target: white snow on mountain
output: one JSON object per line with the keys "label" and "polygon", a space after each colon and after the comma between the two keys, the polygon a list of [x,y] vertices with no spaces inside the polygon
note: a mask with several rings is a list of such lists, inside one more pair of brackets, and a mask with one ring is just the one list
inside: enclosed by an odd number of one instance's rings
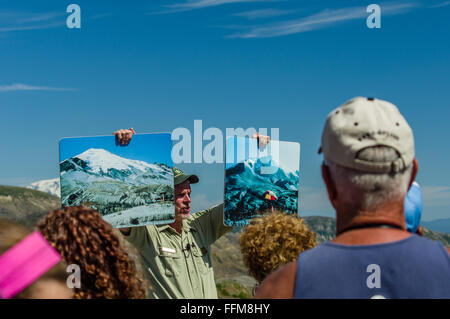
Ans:
{"label": "white snow on mountain", "polygon": [[36,190],[48,193],[52,195],[60,197],[60,181],[59,177],[54,179],[43,180],[35,182],[34,182],[28,185],[27,188]]}
{"label": "white snow on mountain", "polygon": [[[171,168],[156,164],[152,164],[137,160],[127,159],[111,153],[103,149],[96,149],[92,148],[80,154],[61,162],[61,167],[67,167],[69,171],[73,173],[78,172],[88,173],[90,175],[83,178],[79,177],[74,180],[81,180],[89,178],[99,177],[116,180],[120,180],[126,183],[137,185],[145,185],[152,184],[152,180],[168,185],[173,185],[173,177]],[[67,169],[62,169],[61,176],[67,173]],[[70,179],[65,176],[65,180],[74,179],[72,175]],[[85,182],[92,182],[90,179]]]}
{"label": "white snow on mountain", "polygon": [[132,168],[142,171],[144,171],[149,168],[153,170],[161,171],[161,169],[156,165],[149,164],[145,162],[141,161],[128,159],[118,156],[107,151],[103,149],[97,149],[91,148],[81,154],[75,156],[80,159],[85,161],[90,167],[92,171],[96,173],[105,172],[113,168],[117,170],[126,170]]}
{"label": "white snow on mountain", "polygon": [[62,204],[68,206],[84,205],[98,210],[103,217],[115,227],[119,225],[123,227],[162,223],[173,220],[173,169],[166,164],[162,163],[147,163],[143,161],[124,158],[102,149],[91,148],[80,154],[67,159],[60,163]]}

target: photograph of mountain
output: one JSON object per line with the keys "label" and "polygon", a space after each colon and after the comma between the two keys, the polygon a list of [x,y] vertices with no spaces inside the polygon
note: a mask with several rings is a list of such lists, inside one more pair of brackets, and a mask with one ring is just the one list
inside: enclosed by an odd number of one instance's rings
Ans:
{"label": "photograph of mountain", "polygon": [[238,229],[247,225],[249,220],[266,212],[277,210],[282,210],[288,213],[298,214],[300,144],[291,142],[271,141],[264,149],[260,149],[256,140],[242,137],[227,138],[226,149],[224,207],[225,212],[224,223]]}
{"label": "photograph of mountain", "polygon": [[174,202],[173,165],[171,157],[172,142],[170,134],[136,134],[128,146],[116,145],[114,136],[108,136],[73,138],[65,138],[60,140],[60,169],[61,201],[63,206],[73,206],[84,205],[99,211],[103,218],[115,228],[141,226],[151,224],[166,224],[174,221]]}

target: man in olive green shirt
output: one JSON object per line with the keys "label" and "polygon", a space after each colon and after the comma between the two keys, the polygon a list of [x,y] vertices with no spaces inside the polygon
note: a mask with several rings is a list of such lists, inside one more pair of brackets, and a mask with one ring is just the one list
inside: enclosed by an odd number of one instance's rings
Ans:
{"label": "man in olive green shirt", "polygon": [[[217,293],[211,259],[211,244],[232,228],[223,224],[223,203],[210,209],[190,214],[191,196],[191,185],[199,182],[197,175],[186,175],[180,170],[174,167],[175,205],[175,222],[167,225],[150,225],[138,227],[120,229],[126,239],[134,245],[140,253],[145,265],[147,278],[153,289],[152,298],[217,298]],[[130,130],[120,130],[115,133],[121,145],[128,144],[135,130]]]}
{"label": "man in olive green shirt", "polygon": [[[191,194],[191,184],[199,183],[199,178],[195,175],[186,175],[180,170],[174,167],[175,205],[175,222],[167,225],[150,225],[141,227],[127,228],[120,229],[126,239],[138,249],[145,264],[147,278],[153,287],[152,298],[217,298],[217,293],[211,259],[211,244],[233,228],[224,225],[223,219],[224,215],[224,208],[222,204],[206,210],[190,214]],[[119,130],[114,133],[122,146],[130,142],[135,131],[131,130]],[[257,134],[251,136],[258,139],[260,147],[269,143],[270,137]]]}
{"label": "man in olive green shirt", "polygon": [[153,289],[152,293],[154,298],[217,298],[217,293],[211,261],[211,244],[229,230],[223,223],[223,204],[213,208],[194,214],[183,222],[182,233],[180,234],[169,225],[154,225],[132,228],[130,235],[126,236],[127,240],[134,244],[140,252],[147,271],[147,276]]}

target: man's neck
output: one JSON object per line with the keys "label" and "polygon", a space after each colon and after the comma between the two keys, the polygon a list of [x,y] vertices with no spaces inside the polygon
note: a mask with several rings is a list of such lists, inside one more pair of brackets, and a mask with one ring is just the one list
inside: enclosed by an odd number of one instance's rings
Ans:
{"label": "man's neck", "polygon": [[172,223],[168,225],[170,226],[177,231],[177,232],[180,236],[182,234],[183,224],[183,220],[181,219],[177,219]]}
{"label": "man's neck", "polygon": [[[345,244],[374,244],[398,240],[411,236],[406,230],[405,217],[403,207],[403,203],[387,203],[373,211],[369,211],[345,209],[338,210],[336,214],[336,238],[332,241]],[[390,228],[372,227],[376,225],[385,226],[391,226]]]}

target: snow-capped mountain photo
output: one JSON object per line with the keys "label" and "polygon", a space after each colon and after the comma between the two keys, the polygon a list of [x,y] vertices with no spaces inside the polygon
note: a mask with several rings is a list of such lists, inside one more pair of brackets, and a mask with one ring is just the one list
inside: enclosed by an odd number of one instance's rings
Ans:
{"label": "snow-capped mountain photo", "polygon": [[[298,214],[299,169],[300,155],[300,146],[298,143],[283,142],[277,142],[279,147],[277,156],[270,155],[266,155],[259,157],[249,157],[247,154],[244,159],[239,162],[235,163],[228,156],[235,153],[228,150],[236,146],[227,140],[227,162],[225,174],[225,193],[224,197],[225,223],[238,229],[246,225],[250,219],[269,211],[280,210],[294,214]],[[241,143],[240,145],[248,146],[250,145]]]}
{"label": "snow-capped mountain photo", "polygon": [[104,179],[111,179],[121,181],[127,184],[134,185],[147,185],[157,181],[162,184],[173,185],[173,180],[171,176],[173,169],[164,164],[149,164],[142,161],[126,159],[113,154],[103,149],[94,149],[92,148],[72,158],[66,160],[60,163],[62,176],[65,172],[74,171],[83,171],[87,166],[89,175],[90,176],[100,177]]}
{"label": "snow-capped mountain photo", "polygon": [[55,178],[53,179],[43,180],[35,182],[32,183],[25,187],[27,188],[44,192],[58,197],[62,196],[60,194],[60,180],[59,178]]}
{"label": "snow-capped mountain photo", "polygon": [[[95,137],[62,139],[60,143],[61,159],[60,165],[61,199],[63,206],[72,206],[85,205],[98,211],[112,226],[116,228],[138,226],[149,224],[164,224],[174,222],[174,199],[173,172],[170,152],[172,144],[169,134],[140,134],[133,137],[133,143],[125,147],[115,146],[114,137]],[[159,148],[151,147],[158,144]]]}

